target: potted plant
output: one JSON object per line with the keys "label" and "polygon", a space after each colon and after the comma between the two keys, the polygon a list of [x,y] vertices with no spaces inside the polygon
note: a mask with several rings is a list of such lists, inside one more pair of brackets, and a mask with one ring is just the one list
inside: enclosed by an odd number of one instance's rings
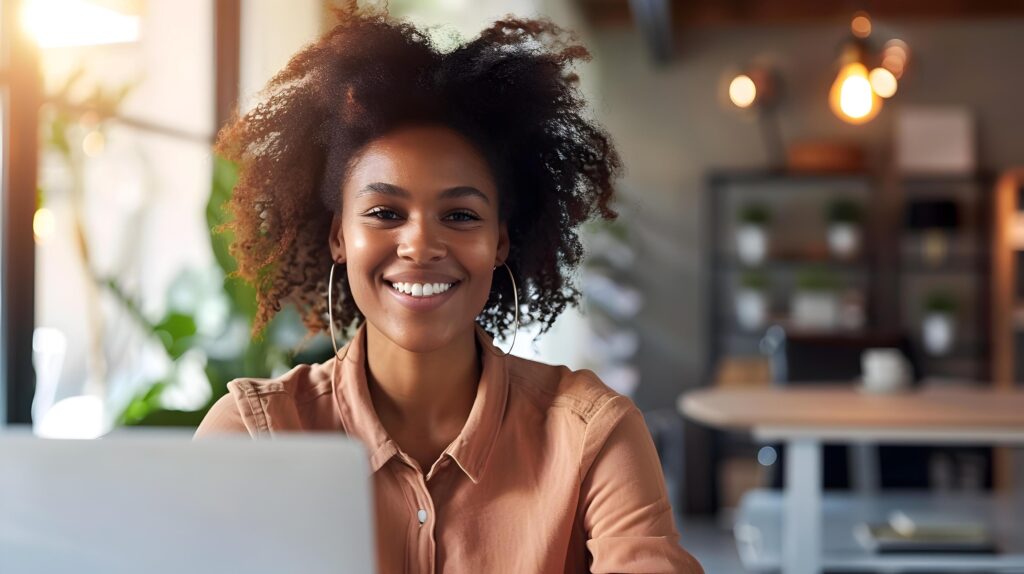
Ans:
{"label": "potted plant", "polygon": [[767,277],[763,272],[750,270],[744,273],[740,279],[740,284],[736,292],[735,307],[737,321],[742,328],[750,330],[756,330],[761,328],[765,325],[768,313],[768,299],[767,292],[768,282]]}
{"label": "potted plant", "polygon": [[932,355],[944,355],[950,351],[955,340],[955,316],[957,305],[956,298],[950,293],[943,291],[934,291],[927,296],[924,303],[925,314],[922,324],[922,340],[925,350]]}
{"label": "potted plant", "polygon": [[833,201],[829,204],[826,213],[828,224],[827,238],[830,251],[836,256],[843,259],[850,259],[859,252],[861,243],[861,227],[863,216],[862,206],[854,200],[841,198]]}
{"label": "potted plant", "polygon": [[752,202],[745,205],[739,210],[738,217],[739,222],[736,235],[736,246],[739,259],[749,265],[756,265],[763,261],[767,253],[768,246],[767,227],[771,219],[771,213],[767,207],[761,203]]}
{"label": "potted plant", "polygon": [[808,329],[832,330],[838,326],[840,314],[838,293],[839,283],[834,274],[822,269],[809,269],[800,273],[797,278],[797,286],[792,299],[792,320],[795,326]]}

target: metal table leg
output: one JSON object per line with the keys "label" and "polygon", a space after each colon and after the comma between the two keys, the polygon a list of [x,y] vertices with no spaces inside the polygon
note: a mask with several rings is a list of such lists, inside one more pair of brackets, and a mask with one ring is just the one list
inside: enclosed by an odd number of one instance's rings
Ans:
{"label": "metal table leg", "polygon": [[820,440],[800,438],[789,440],[786,445],[785,496],[783,523],[782,573],[787,574],[817,574],[821,573],[822,551],[822,450]]}

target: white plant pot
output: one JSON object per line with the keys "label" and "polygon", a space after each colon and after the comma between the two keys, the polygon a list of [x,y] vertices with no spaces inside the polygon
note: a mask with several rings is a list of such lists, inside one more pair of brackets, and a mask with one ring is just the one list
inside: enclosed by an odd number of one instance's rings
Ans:
{"label": "white plant pot", "polygon": [[859,226],[849,223],[834,223],[829,226],[827,236],[829,248],[834,255],[840,258],[847,259],[851,258],[859,252],[861,243],[861,231]]}
{"label": "white plant pot", "polygon": [[939,312],[930,312],[925,317],[922,324],[922,334],[923,346],[928,353],[934,355],[944,355],[950,351],[955,341],[955,322],[952,314]]}
{"label": "white plant pot", "polygon": [[839,323],[839,301],[836,293],[821,291],[799,291],[793,294],[791,311],[793,324],[800,328],[830,330],[835,329]]}
{"label": "white plant pot", "polygon": [[767,253],[768,243],[767,233],[764,227],[760,225],[748,224],[743,224],[738,227],[736,234],[736,246],[739,259],[744,263],[750,265],[755,265],[760,263],[764,260]]}
{"label": "white plant pot", "polygon": [[737,292],[735,303],[735,308],[737,320],[740,326],[748,330],[757,330],[763,328],[766,322],[768,305],[766,295],[763,291],[755,289],[743,288]]}

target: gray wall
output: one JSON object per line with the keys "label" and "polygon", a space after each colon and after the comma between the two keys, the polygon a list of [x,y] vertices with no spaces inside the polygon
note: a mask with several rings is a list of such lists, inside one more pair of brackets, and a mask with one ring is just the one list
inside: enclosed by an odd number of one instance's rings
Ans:
{"label": "gray wall", "polygon": [[784,89],[779,115],[785,142],[807,139],[836,139],[863,143],[872,166],[885,166],[891,145],[893,121],[901,105],[965,105],[976,114],[980,168],[994,170],[1024,163],[1024,19],[999,21],[875,22],[874,38],[883,40],[896,35],[909,43],[913,57],[898,94],[871,123],[858,127],[842,123],[827,110],[826,95],[834,78],[837,50],[846,33],[845,24],[707,28],[677,33],[677,59],[666,67],[653,66],[643,41],[633,29],[595,30],[590,39],[600,82],[595,112],[615,139],[628,170],[620,185],[624,215],[639,253],[636,282],[646,295],[646,305],[636,322],[643,339],[638,363],[644,376],[634,399],[642,409],[671,407],[681,390],[701,383],[706,353],[703,188],[705,175],[711,168],[764,168],[768,162],[755,120],[721,103],[721,87],[726,71],[756,59],[775,63]]}

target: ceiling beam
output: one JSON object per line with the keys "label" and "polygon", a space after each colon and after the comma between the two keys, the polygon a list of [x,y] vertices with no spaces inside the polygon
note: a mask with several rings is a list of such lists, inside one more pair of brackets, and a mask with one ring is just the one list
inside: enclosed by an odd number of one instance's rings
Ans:
{"label": "ceiling beam", "polygon": [[[870,2],[826,2],[819,0],[775,0],[768,2],[761,0],[662,0],[671,14],[672,28],[762,24],[809,24],[845,21],[859,7],[865,7],[875,19],[941,20],[1015,17],[1024,18],[1024,2],[1013,0],[890,0]],[[632,26],[635,21],[632,6],[636,0],[576,0],[585,19],[593,25],[600,27]]]}
{"label": "ceiling beam", "polygon": [[648,46],[655,61],[660,64],[667,64],[672,58],[673,48],[670,0],[628,0],[631,10],[632,18]]}

